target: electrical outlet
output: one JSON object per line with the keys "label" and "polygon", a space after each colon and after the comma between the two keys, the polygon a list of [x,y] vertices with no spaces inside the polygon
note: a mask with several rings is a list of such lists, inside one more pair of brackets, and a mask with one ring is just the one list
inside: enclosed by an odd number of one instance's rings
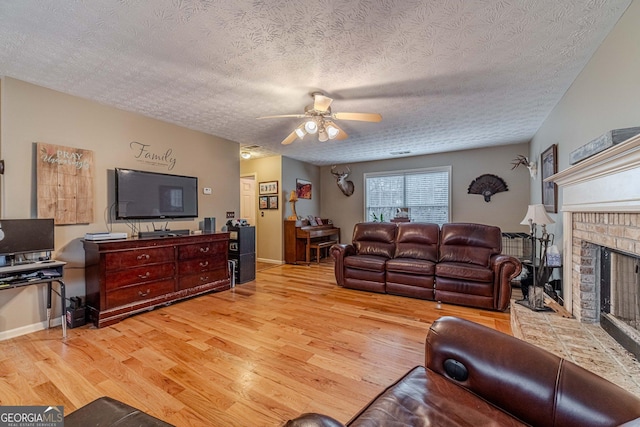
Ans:
{"label": "electrical outlet", "polygon": [[211,195],[212,193],[212,188],[206,187],[203,188],[203,193],[206,195]]}

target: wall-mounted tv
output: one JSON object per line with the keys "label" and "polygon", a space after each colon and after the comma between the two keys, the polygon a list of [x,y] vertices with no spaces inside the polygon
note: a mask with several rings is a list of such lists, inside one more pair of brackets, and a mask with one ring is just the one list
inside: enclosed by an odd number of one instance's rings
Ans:
{"label": "wall-mounted tv", "polygon": [[0,219],[0,255],[5,256],[11,256],[19,254],[42,252],[49,252],[54,250],[54,219]]}
{"label": "wall-mounted tv", "polygon": [[128,169],[116,168],[115,173],[115,187],[116,219],[182,219],[198,217],[198,181],[197,177],[182,176]]}

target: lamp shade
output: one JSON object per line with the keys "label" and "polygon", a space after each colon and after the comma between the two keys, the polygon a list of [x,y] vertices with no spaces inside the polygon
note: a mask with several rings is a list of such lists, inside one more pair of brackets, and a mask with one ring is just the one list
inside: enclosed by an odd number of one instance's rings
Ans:
{"label": "lamp shade", "polygon": [[315,121],[311,120],[310,120],[306,122],[304,128],[308,134],[314,134],[318,131],[318,127]]}
{"label": "lamp shade", "polygon": [[535,224],[542,225],[552,224],[556,222],[547,214],[544,204],[537,204],[533,205],[529,205],[527,212],[520,225],[529,225],[530,221]]}

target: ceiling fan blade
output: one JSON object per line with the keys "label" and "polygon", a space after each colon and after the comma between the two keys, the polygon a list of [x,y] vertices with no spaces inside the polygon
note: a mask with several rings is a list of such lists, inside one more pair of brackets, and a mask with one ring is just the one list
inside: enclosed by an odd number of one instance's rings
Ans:
{"label": "ceiling fan blade", "polygon": [[283,145],[287,145],[292,143],[297,137],[295,130],[285,138],[281,143]]}
{"label": "ceiling fan blade", "polygon": [[339,132],[335,139],[342,140],[346,139],[348,138],[348,134],[341,128],[332,121],[326,121],[326,125],[329,126],[329,125],[333,126],[338,129]]}
{"label": "ceiling fan blade", "polygon": [[336,113],[332,114],[332,118],[339,120],[351,120],[358,121],[375,122],[379,122],[382,120],[382,116],[377,113],[346,113]]}
{"label": "ceiling fan blade", "polygon": [[333,99],[320,94],[315,94],[314,97],[314,109],[322,112],[327,111],[333,100]]}
{"label": "ceiling fan blade", "polygon": [[281,118],[303,118],[308,116],[305,114],[289,114],[287,115],[282,115],[264,116],[256,118],[258,119],[262,119]]}

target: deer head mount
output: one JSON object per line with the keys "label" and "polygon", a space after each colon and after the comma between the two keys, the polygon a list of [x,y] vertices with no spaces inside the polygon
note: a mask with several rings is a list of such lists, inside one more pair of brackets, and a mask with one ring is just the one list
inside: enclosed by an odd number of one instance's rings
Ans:
{"label": "deer head mount", "polygon": [[354,191],[354,186],[353,182],[347,179],[351,171],[349,167],[346,167],[346,171],[338,172],[334,164],[331,168],[331,173],[336,179],[337,185],[345,196],[351,196]]}

